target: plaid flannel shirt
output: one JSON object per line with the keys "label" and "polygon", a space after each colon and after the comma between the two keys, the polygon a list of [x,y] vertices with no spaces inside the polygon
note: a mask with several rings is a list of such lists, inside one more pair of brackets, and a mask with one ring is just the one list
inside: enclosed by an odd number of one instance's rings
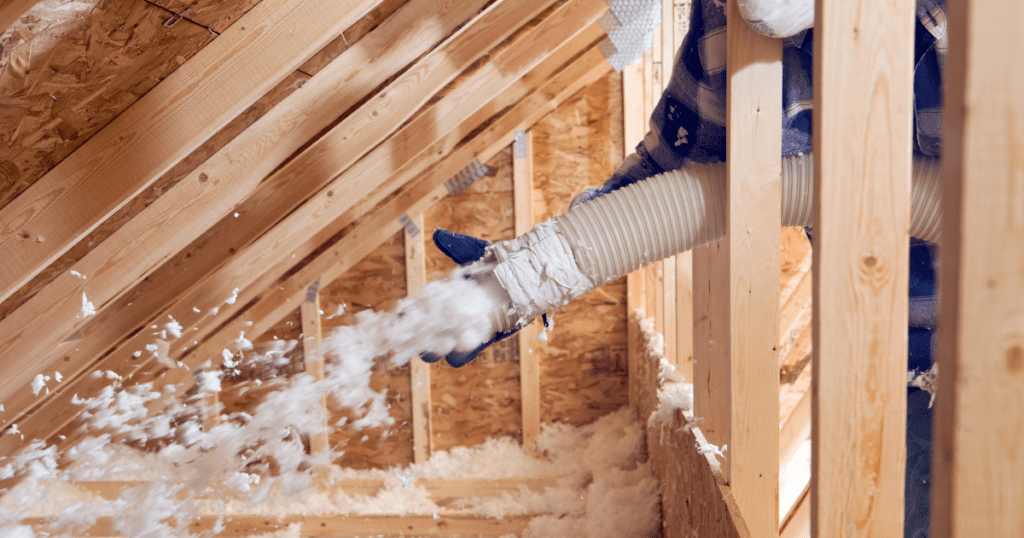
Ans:
{"label": "plaid flannel shirt", "polygon": [[[573,200],[574,206],[650,176],[696,163],[711,163],[725,160],[726,54],[726,21],[723,0],[695,0],[692,5],[689,33],[677,54],[669,86],[662,96],[649,121],[649,133],[603,186],[587,189]],[[938,158],[941,153],[942,107],[942,82],[947,46],[945,0],[916,0],[916,15],[914,93],[914,152]],[[812,113],[813,29],[807,29],[783,40],[783,71],[782,156],[789,156],[811,151]],[[927,245],[915,240],[911,255],[910,326],[929,331],[921,336],[922,344],[916,352],[912,333],[911,365],[926,368],[931,359],[926,341],[936,320],[936,304],[932,255]],[[771,29],[758,21],[747,21],[760,33],[771,35]]]}

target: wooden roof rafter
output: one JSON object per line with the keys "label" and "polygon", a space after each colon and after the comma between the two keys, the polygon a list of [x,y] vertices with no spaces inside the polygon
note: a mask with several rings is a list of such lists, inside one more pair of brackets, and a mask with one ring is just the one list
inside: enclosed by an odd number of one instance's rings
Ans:
{"label": "wooden roof rafter", "polygon": [[[364,219],[349,233],[336,244],[318,255],[298,271],[277,282],[270,293],[260,298],[241,316],[222,326],[195,350],[193,362],[232,345],[240,330],[254,336],[261,335],[297,306],[305,282],[319,278],[329,282],[338,278],[391,236],[402,229],[399,218],[403,213],[422,213],[449,194],[444,182],[473,159],[489,159],[511,143],[515,131],[530,126],[559,104],[606,73],[610,68],[600,51],[595,47],[590,49],[574,64],[471,141],[461,146],[432,167],[415,182],[402,190],[400,195],[377,209],[364,215]],[[178,382],[184,378],[182,369],[174,369],[161,382]]]}
{"label": "wooden roof rafter", "polygon": [[[81,389],[83,385],[88,385],[87,380],[79,379],[77,384],[74,380],[70,383],[66,382],[59,387],[63,393],[51,395],[50,401],[44,402],[42,406],[35,412],[33,412],[31,417],[27,416],[19,420],[19,427],[30,436],[35,437],[44,437],[48,435],[41,430],[33,427],[33,425],[43,423],[55,419],[59,422],[58,426],[62,425],[67,422],[61,414],[61,408],[66,416],[66,407],[59,404],[63,400],[67,400],[72,391]],[[93,366],[102,369],[113,369],[118,372],[118,367],[127,367],[131,369],[137,367],[138,363],[132,363],[131,359],[125,360],[124,359],[131,356],[131,352],[127,347],[123,346],[121,351],[127,351],[127,354],[121,352],[118,357],[119,361],[111,361],[109,357],[99,364]],[[482,108],[478,116],[486,111],[492,113],[509,105],[514,100],[504,96],[500,96],[491,101],[491,104]],[[453,135],[450,132],[449,135],[437,143],[424,153],[429,153],[434,151],[438,148],[447,146],[452,147],[458,138],[451,139]],[[550,75],[538,75],[531,73],[521,80],[517,80],[513,85],[522,85],[523,81],[531,78],[535,81],[530,84],[538,85],[544,82],[545,78]],[[538,90],[530,98],[532,102],[537,103],[538,95],[546,95],[545,101],[551,99],[553,96]],[[225,296],[230,295],[232,286],[229,282],[220,282],[224,292]],[[367,207],[363,204],[358,207],[360,212],[364,212],[373,206]],[[476,128],[465,128],[457,131],[466,134]],[[598,34],[592,32],[589,39],[594,40]],[[588,9],[596,9],[597,3],[593,2]],[[599,71],[603,74],[607,68],[606,62],[603,68]],[[490,114],[479,118],[479,122],[485,120]],[[596,51],[591,51],[591,55],[598,54]],[[595,11],[593,18],[595,18],[599,11]],[[427,165],[420,165],[422,170]],[[30,430],[35,430],[36,433],[30,433]],[[223,319],[224,313],[222,312],[221,319]],[[508,135],[510,140],[511,135],[510,132]],[[43,425],[41,429],[47,429]],[[599,59],[604,62],[603,58]],[[392,188],[397,187],[395,184]],[[575,76],[580,76],[579,73]]]}
{"label": "wooden roof rafter", "polygon": [[2,301],[203,142],[371,9],[377,0],[360,0],[355,5],[342,5],[326,0],[314,1],[283,0],[261,3],[137,102],[0,211],[0,222],[8,223],[0,231],[0,298]]}
{"label": "wooden roof rafter", "polygon": [[[302,91],[292,95],[115,234],[72,267],[83,275],[103,275],[88,281],[90,299],[96,304],[105,323],[92,325],[74,351],[42,358],[84,323],[74,318],[79,304],[56,312],[53,302],[79,301],[82,282],[65,273],[0,323],[0,329],[11,328],[6,337],[0,337],[0,352],[19,357],[20,378],[9,377],[0,389],[0,399],[9,403],[0,414],[0,428],[10,423],[35,399],[22,390],[39,370],[59,364],[65,376],[78,375],[113,343],[145,327],[175,296],[167,294],[178,284],[194,284],[223,263],[225,251],[241,251],[337,173],[310,174],[308,169],[315,153],[326,144],[313,145],[268,181],[262,178],[329,124],[330,118],[318,111],[322,108],[346,108],[435,44],[436,35],[447,35],[486,3],[481,0],[456,4],[426,0],[410,4],[368,36],[366,46],[353,48],[315,76]],[[414,98],[422,102],[517,27],[500,28],[499,21],[512,19],[526,22],[551,4],[553,0],[532,0],[528,2],[497,2],[473,20],[483,25],[468,24],[390,85],[393,90],[365,103],[360,110],[330,132],[350,159],[338,164],[344,168],[395,128],[413,112],[397,106],[386,108],[394,96],[420,91]],[[200,251],[180,254],[160,277],[153,276],[148,296],[120,301],[122,311],[106,316],[102,311],[157,269],[157,265],[181,249],[232,210],[247,194],[263,202],[251,210],[252,219],[224,219],[232,226],[215,231],[215,241],[200,241]],[[186,325],[198,321],[190,308],[175,318]],[[365,60],[379,57],[378,67],[364,66]],[[350,140],[350,131],[367,133],[360,139]],[[407,32],[413,21],[423,28],[418,32]],[[288,145],[280,141],[285,133],[294,135]],[[383,130],[372,123],[377,120],[392,127]],[[337,87],[360,89],[350,95]],[[188,219],[190,227],[180,227],[179,219]],[[142,244],[146,237],[160,240]]]}
{"label": "wooden roof rafter", "polygon": [[[514,130],[528,128],[584,88],[609,72],[611,67],[594,45],[548,81],[539,81],[540,87],[521,100],[475,136],[451,150],[438,149],[445,155],[439,159],[435,151],[426,152],[430,167],[402,190],[401,194],[371,212],[362,211],[368,216],[356,229],[311,263],[306,273],[297,274],[283,284],[289,287],[297,286],[310,274],[322,272],[325,281],[337,278],[401,227],[396,223],[399,214],[427,209],[449,193],[442,183],[474,158],[488,159],[512,142]],[[54,400],[24,422],[20,429],[33,437],[48,438],[72,419],[66,413],[66,405]],[[287,307],[275,308],[283,297],[268,298],[264,305],[273,311],[247,329],[248,334],[258,334],[278,320],[277,312],[288,311]],[[73,385],[59,397],[70,401],[70,392],[95,390],[100,384],[94,380],[84,379]],[[163,384],[178,382],[185,378],[181,369],[176,369],[159,381]],[[125,362],[114,363],[108,356],[97,369],[116,369]],[[464,123],[463,131],[470,132],[484,120],[472,118]],[[234,339],[238,333],[232,325],[219,331],[224,338]],[[145,382],[155,378],[152,374],[135,376],[138,382]],[[347,254],[343,262],[335,263],[339,253]],[[271,281],[276,282],[278,273],[270,272]],[[202,356],[206,351],[198,350],[195,357]],[[496,101],[505,101],[504,96],[497,96]],[[218,349],[209,343],[205,349]],[[87,388],[90,380],[95,387]],[[75,432],[64,431],[69,437]],[[295,297],[283,296],[286,301]]]}

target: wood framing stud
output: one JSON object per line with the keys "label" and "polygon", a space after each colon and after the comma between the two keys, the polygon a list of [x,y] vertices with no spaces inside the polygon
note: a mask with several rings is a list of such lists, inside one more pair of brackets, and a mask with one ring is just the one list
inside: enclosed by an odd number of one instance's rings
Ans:
{"label": "wood framing stud", "polygon": [[779,443],[779,287],[780,261],[782,69],[782,41],[757,34],[742,18],[737,1],[727,3],[727,195],[726,238],[728,262],[728,287],[711,290],[718,300],[727,303],[728,348],[722,365],[729,367],[729,426],[728,481],[753,537],[778,537],[779,487],[778,455],[774,449]]}
{"label": "wood framing stud", "polygon": [[[300,307],[300,312],[302,327],[302,341],[305,371],[316,380],[323,380],[325,376],[325,362],[322,350],[322,335],[321,312],[319,295],[320,279],[309,285],[306,292],[305,300]],[[326,429],[310,435],[310,453],[317,453],[328,448],[328,433]],[[322,397],[320,403],[321,408],[326,412],[327,405],[326,397]],[[327,427],[326,423],[322,426]]]}
{"label": "wood framing stud", "polygon": [[940,286],[942,296],[937,350],[939,369],[933,456],[931,535],[937,538],[985,536],[1024,536],[1024,370],[1024,196],[1024,51],[1020,29],[1024,22],[1024,3],[1011,0],[962,0],[949,2],[949,53],[946,73],[943,215]]}
{"label": "wood framing stud", "polygon": [[818,0],[815,11],[814,66],[814,226],[812,458],[812,536],[826,537],[903,537],[909,238],[915,12],[914,0],[881,3],[872,1]]}
{"label": "wood framing stud", "polygon": [[[534,320],[517,333],[520,368],[520,376],[522,399],[522,418],[523,446],[529,446],[535,442],[540,430],[540,393],[539,354],[534,351],[539,345],[538,339],[539,330],[545,329],[538,329],[539,320]],[[514,233],[518,236],[528,232],[534,226],[533,203],[533,157],[532,134],[529,130],[517,130],[514,135],[513,154]]]}
{"label": "wood framing stud", "polygon": [[[432,451],[431,404],[431,386],[430,365],[417,358],[412,358],[410,364],[413,441],[413,455],[415,463],[421,463],[429,459]],[[415,212],[411,215],[403,213],[409,224],[405,229],[404,239],[405,251],[406,285],[408,295],[415,295],[426,283],[425,234],[419,233],[424,227],[423,212]],[[416,229],[418,233],[411,233],[410,228]]]}

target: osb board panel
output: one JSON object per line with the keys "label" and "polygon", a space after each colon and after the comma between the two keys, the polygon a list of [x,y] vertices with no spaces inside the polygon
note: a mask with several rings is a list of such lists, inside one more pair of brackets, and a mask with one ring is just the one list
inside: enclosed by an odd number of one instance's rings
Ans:
{"label": "osb board panel", "polygon": [[[388,310],[400,299],[406,295],[405,278],[405,253],[402,232],[394,235],[357,264],[342,277],[330,283],[321,283],[320,300],[324,315],[321,319],[325,339],[334,328],[355,323],[354,315],[367,309]],[[390,415],[395,421],[394,426],[358,430],[349,425],[337,428],[330,435],[329,442],[337,450],[343,450],[344,454],[336,461],[339,465],[355,468],[381,467],[412,462],[411,391],[410,367],[392,368],[384,356],[377,360],[371,375],[371,388],[378,391],[386,390]],[[332,422],[349,416],[349,424],[358,417],[348,410],[332,409]],[[345,305],[344,315],[334,316],[340,305]],[[275,329],[286,329],[279,325]]]}
{"label": "osb board panel", "polygon": [[[405,278],[405,253],[402,233],[397,233],[383,243],[341,277],[330,283],[321,282],[320,289],[321,308],[325,313],[322,324],[325,337],[331,332],[331,328],[355,324],[355,314],[371,308],[378,311],[390,309],[400,299],[406,295]],[[344,305],[344,314],[335,316],[340,305]]]}
{"label": "osb board panel", "polygon": [[487,348],[469,365],[456,369],[441,361],[431,366],[431,400],[432,418],[431,428],[432,450],[437,451],[450,449],[459,446],[471,446],[479,444],[492,437],[512,437],[521,440],[522,430],[521,397],[517,339],[508,338]]}
{"label": "osb board panel", "polygon": [[[540,353],[541,407],[541,422],[562,421],[577,424],[588,423],[628,402],[626,358],[627,354],[626,290],[624,279],[599,288],[559,310],[554,316],[554,329],[550,331],[548,343],[537,342],[535,352]],[[622,161],[622,145],[621,76],[610,74],[582,91],[536,125],[533,130],[535,192],[534,197],[534,218],[539,222],[564,212],[572,198],[587,186],[603,184]]]}
{"label": "osb board panel", "polygon": [[[445,450],[457,446],[470,446],[478,444],[490,437],[503,436],[519,437],[521,433],[521,396],[516,338],[509,338],[488,348],[469,364],[459,369],[454,369],[442,361],[431,366],[431,434],[433,450]],[[487,162],[488,173],[456,195],[444,198],[424,214],[424,234],[432,234],[437,227],[496,241],[514,238],[514,213],[512,173],[512,154],[510,146]],[[443,279],[456,266],[434,246],[428,235],[426,250],[427,281]]]}
{"label": "osb board panel", "polygon": [[783,227],[781,232],[780,251],[780,283],[784,289],[791,279],[797,275],[799,267],[806,257],[810,255],[811,245],[803,229],[796,227]]}
{"label": "osb board panel", "polygon": [[330,446],[336,451],[345,452],[334,462],[340,466],[359,469],[384,467],[409,464],[413,461],[411,386],[410,367],[393,368],[383,359],[379,359],[372,370],[370,386],[375,391],[386,391],[386,402],[390,415],[395,421],[393,426],[370,429],[357,429],[351,425],[353,420],[359,418],[348,410],[335,408],[329,405],[332,421],[337,421],[344,417],[350,418],[345,425],[334,428],[329,437]]}
{"label": "osb board panel", "polygon": [[[178,24],[169,29],[163,26],[168,12],[153,5],[133,0],[108,0],[98,2],[84,14],[76,13],[64,19],[39,20],[12,34],[12,39],[4,44],[5,58],[0,66],[0,171],[0,206],[5,205],[178,67],[215,37],[206,29],[193,24]],[[21,20],[35,21],[30,14]]]}
{"label": "osb board panel", "polygon": [[535,193],[534,198],[534,221],[541,222],[566,211],[571,200],[586,187],[603,184],[612,174],[622,161],[622,99],[621,76],[613,73],[586,88],[535,125],[533,130]]}
{"label": "osb board panel", "polygon": [[[712,454],[698,454],[698,447],[707,443],[698,428],[686,427],[692,418],[679,409],[672,416],[670,424],[648,422],[648,418],[658,407],[657,392],[662,385],[659,379],[660,361],[664,356],[659,350],[653,349],[653,326],[647,321],[637,332],[639,356],[636,373],[638,384],[638,414],[646,427],[648,455],[660,486],[663,529],[662,535],[667,538],[699,536],[712,536],[728,538],[747,538],[750,534],[726,483],[719,464]],[[630,322],[640,324],[640,317],[636,315]]]}
{"label": "osb board panel", "polygon": [[440,228],[485,239],[493,242],[514,238],[514,208],[512,192],[512,151],[510,146],[485,163],[489,172],[456,195],[443,198],[424,213],[424,232],[427,236],[426,261],[427,282],[443,279],[456,265],[435,247],[429,237],[435,229]]}

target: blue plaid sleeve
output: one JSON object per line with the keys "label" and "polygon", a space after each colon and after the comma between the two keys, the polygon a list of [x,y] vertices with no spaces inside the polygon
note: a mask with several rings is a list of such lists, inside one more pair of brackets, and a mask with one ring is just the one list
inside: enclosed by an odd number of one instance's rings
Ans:
{"label": "blue plaid sleeve", "polygon": [[[604,185],[587,189],[573,200],[574,206],[645,178],[694,163],[710,163],[725,160],[726,46],[726,21],[723,3],[716,0],[695,0],[691,8],[689,33],[677,54],[670,82],[649,120],[649,132]],[[941,82],[946,48],[945,0],[918,0],[916,8],[917,21],[914,85],[915,151],[930,156],[939,156],[941,152],[942,104]],[[789,156],[811,151],[813,102],[813,28],[784,39],[783,53],[782,156]]]}

